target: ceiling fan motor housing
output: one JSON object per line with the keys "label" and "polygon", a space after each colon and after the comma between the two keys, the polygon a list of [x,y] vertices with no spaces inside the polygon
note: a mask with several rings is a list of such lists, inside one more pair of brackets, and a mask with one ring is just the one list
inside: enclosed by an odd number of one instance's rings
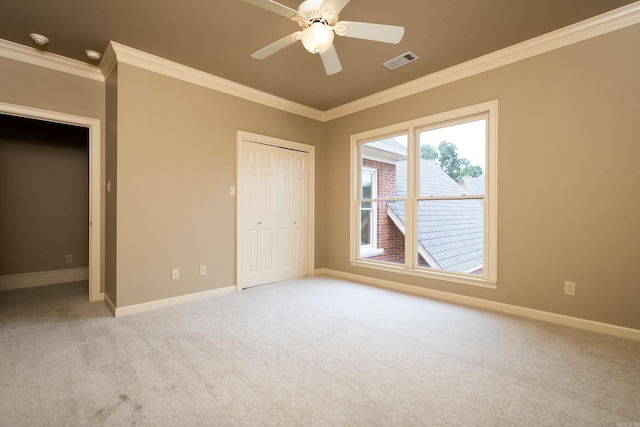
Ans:
{"label": "ceiling fan motor housing", "polygon": [[322,8],[323,0],[306,0],[298,7],[298,15],[297,19],[300,26],[304,29],[309,27],[314,23],[319,22],[328,26],[334,26],[338,21],[338,12],[326,8]]}
{"label": "ceiling fan motor housing", "polygon": [[298,8],[298,12],[302,14],[306,13],[308,11],[320,9],[321,6],[323,2],[323,0],[305,0],[300,4]]}

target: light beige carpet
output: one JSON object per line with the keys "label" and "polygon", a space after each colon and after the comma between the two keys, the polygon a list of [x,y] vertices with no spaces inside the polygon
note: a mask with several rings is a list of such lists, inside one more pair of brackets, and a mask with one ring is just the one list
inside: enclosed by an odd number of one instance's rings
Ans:
{"label": "light beige carpet", "polygon": [[86,283],[0,292],[0,426],[442,426],[625,426],[640,422],[640,343],[618,338],[392,292],[324,277],[316,277],[257,287],[233,294],[122,318],[113,318],[103,303],[87,303]]}

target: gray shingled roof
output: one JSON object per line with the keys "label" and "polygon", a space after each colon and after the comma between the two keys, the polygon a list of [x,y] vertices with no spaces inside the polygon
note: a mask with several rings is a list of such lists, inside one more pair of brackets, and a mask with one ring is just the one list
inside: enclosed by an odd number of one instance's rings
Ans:
{"label": "gray shingled roof", "polygon": [[394,139],[390,138],[369,142],[363,145],[367,146],[366,147],[378,149],[386,152],[390,152],[401,156],[406,158],[407,149],[401,144]]}
{"label": "gray shingled roof", "polygon": [[[418,243],[427,254],[427,258],[431,257],[437,264],[432,267],[455,272],[471,272],[483,266],[483,206],[476,200],[436,200],[419,202],[418,211]],[[422,195],[459,195],[470,194],[454,181],[435,163],[421,159],[420,164],[420,186]],[[396,184],[398,197],[406,196],[406,181],[407,177],[406,160],[396,162]],[[391,218],[402,223],[400,229],[404,229],[405,217],[404,203],[390,202],[386,204],[392,211]]]}
{"label": "gray shingled roof", "polygon": [[484,174],[479,175],[481,176],[475,177],[466,176],[460,179],[459,185],[468,190],[470,194],[485,194],[485,179]]}

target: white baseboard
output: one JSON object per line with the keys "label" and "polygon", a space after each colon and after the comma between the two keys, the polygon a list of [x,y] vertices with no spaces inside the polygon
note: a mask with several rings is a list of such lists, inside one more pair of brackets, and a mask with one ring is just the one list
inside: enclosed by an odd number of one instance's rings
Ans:
{"label": "white baseboard", "polygon": [[180,304],[199,300],[211,297],[224,295],[236,292],[236,286],[230,286],[222,288],[200,292],[174,297],[138,304],[121,307],[116,307],[106,294],[105,297],[105,302],[114,315],[116,317],[120,317],[172,306]]}
{"label": "white baseboard", "polygon": [[79,268],[38,272],[0,276],[0,291],[19,289],[64,283],[81,281],[85,281],[89,279],[89,267]]}
{"label": "white baseboard", "polygon": [[315,270],[315,274],[323,274],[400,292],[432,298],[460,304],[484,308],[496,311],[581,329],[636,341],[640,341],[640,330],[588,320],[539,310],[462,295],[425,288],[344,272],[323,268]]}
{"label": "white baseboard", "polygon": [[114,316],[115,318],[116,314],[116,309],[115,304],[114,304],[106,293],[104,293],[103,299],[108,308]]}

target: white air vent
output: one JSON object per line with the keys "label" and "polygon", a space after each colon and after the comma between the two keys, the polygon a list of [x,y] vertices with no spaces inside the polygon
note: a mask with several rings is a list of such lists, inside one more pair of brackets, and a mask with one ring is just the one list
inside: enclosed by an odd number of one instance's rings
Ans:
{"label": "white air vent", "polygon": [[418,56],[411,52],[407,52],[384,63],[382,65],[391,70],[394,70],[402,66],[419,59]]}

